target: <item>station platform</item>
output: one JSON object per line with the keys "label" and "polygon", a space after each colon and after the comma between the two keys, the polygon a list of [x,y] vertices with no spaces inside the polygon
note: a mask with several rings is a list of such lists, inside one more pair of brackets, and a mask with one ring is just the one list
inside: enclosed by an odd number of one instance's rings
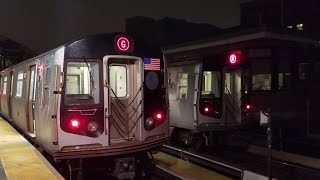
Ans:
{"label": "station platform", "polygon": [[[300,165],[306,167],[313,168],[317,170],[320,170],[320,159],[309,157],[297,154],[290,153],[276,150],[273,149],[271,153],[272,153],[272,158],[278,160],[290,163],[297,165]],[[268,150],[267,148],[253,145],[249,145],[248,149],[247,151],[253,154],[255,154],[267,157]]]}
{"label": "station platform", "polygon": [[198,180],[212,179],[227,180],[232,179],[223,175],[210,170],[199,166],[188,161],[183,160],[167,154],[161,152],[157,152],[159,153],[153,155],[157,168],[158,168],[179,178],[179,179],[188,180]]}
{"label": "station platform", "polygon": [[41,154],[37,149],[33,146],[22,136],[10,125],[4,119],[0,118],[0,179],[3,180],[49,180],[64,179],[54,168]]}

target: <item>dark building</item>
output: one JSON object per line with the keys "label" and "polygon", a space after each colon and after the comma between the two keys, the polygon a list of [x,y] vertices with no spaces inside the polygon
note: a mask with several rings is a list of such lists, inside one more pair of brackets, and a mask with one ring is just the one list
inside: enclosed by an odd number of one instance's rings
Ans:
{"label": "dark building", "polygon": [[202,38],[210,37],[221,31],[221,29],[215,26],[208,24],[191,23],[184,20],[166,17],[166,18],[159,20],[154,19],[145,17],[138,16],[126,19],[126,32],[143,41],[148,45],[154,47],[158,49],[161,47],[179,43],[190,41]]}
{"label": "dark building", "polygon": [[26,47],[12,40],[0,35],[0,70],[2,70],[12,65],[16,64],[32,57],[36,55],[33,51]]}
{"label": "dark building", "polygon": [[320,40],[320,24],[317,18],[320,17],[320,0],[253,0],[253,1],[241,4],[241,26],[244,27],[262,26],[285,27],[294,30],[301,31],[310,36],[319,40]]}

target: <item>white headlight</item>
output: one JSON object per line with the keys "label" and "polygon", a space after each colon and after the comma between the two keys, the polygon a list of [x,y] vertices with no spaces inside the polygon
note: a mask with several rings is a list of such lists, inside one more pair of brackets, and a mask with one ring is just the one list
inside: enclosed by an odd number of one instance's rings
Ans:
{"label": "white headlight", "polygon": [[92,121],[92,123],[91,121],[88,125],[88,131],[91,132],[96,132],[98,128],[98,123]]}
{"label": "white headlight", "polygon": [[145,126],[146,130],[150,130],[154,128],[155,124],[155,120],[151,117],[148,117],[145,121]]}

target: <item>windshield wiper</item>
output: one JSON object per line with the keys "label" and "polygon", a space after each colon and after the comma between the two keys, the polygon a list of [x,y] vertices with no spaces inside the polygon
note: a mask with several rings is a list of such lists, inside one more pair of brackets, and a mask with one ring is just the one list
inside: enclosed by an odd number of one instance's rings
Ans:
{"label": "windshield wiper", "polygon": [[94,86],[95,82],[94,84],[94,79],[91,72],[91,67],[89,65],[85,56],[83,56],[85,62],[88,68],[89,73],[90,77],[91,87],[95,87]]}

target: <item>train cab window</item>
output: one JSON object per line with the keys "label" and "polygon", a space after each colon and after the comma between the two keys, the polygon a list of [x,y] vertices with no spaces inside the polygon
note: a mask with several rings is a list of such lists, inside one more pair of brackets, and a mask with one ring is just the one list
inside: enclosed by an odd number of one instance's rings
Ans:
{"label": "train cab window", "polygon": [[93,62],[88,60],[88,63],[84,62],[68,62],[67,64],[65,80],[65,104],[68,105],[93,104],[97,104],[100,102],[99,79],[100,72],[99,71],[99,66],[98,62]]}
{"label": "train cab window", "polygon": [[111,92],[111,97],[118,97],[122,98],[127,96],[128,95],[127,84],[127,69],[125,66],[121,65],[113,65],[109,67],[109,74],[110,86],[113,92]]}
{"label": "train cab window", "polygon": [[187,95],[188,83],[188,73],[179,73],[178,75],[179,91],[179,99],[187,99]]}
{"label": "train cab window", "polygon": [[202,82],[202,86],[201,97],[204,98],[220,98],[220,85],[221,73],[218,71],[203,71]]}
{"label": "train cab window", "polygon": [[292,73],[278,73],[278,89],[281,90],[289,89],[290,88],[291,74]]}
{"label": "train cab window", "polygon": [[262,60],[258,59],[251,63],[252,77],[252,90],[256,90],[261,91],[261,90],[266,91],[271,90],[271,79],[272,81],[271,74],[271,60]]}
{"label": "train cab window", "polygon": [[16,97],[21,97],[22,95],[23,81],[23,72],[19,73],[18,74],[17,82]]}
{"label": "train cab window", "polygon": [[231,87],[231,74],[229,73],[225,73],[225,84],[224,89],[225,87],[224,92],[224,94],[230,94],[231,92],[230,93]]}
{"label": "train cab window", "polygon": [[271,74],[255,74],[253,75],[252,76],[252,90],[271,90]]}
{"label": "train cab window", "polygon": [[290,71],[291,73],[290,64],[289,62],[281,61],[277,63],[278,69],[277,67],[278,75],[278,90],[288,90],[290,88],[291,84],[291,76],[292,78]]}
{"label": "train cab window", "polygon": [[2,91],[2,94],[6,94],[7,90],[7,77],[4,77],[3,80],[3,84],[2,89],[3,87]]}

